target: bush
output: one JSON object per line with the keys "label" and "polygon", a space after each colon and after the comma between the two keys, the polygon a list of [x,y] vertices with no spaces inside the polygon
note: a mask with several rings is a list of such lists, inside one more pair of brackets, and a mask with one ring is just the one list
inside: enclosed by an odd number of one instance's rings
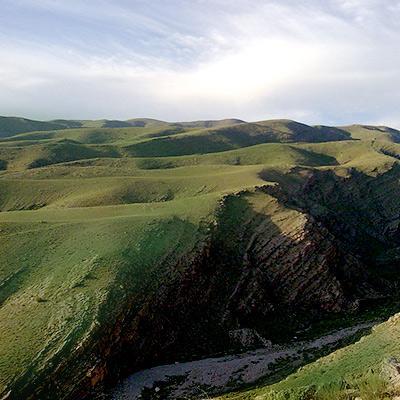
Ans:
{"label": "bush", "polygon": [[363,400],[374,400],[389,399],[389,396],[387,392],[387,388],[388,386],[386,381],[378,374],[372,372],[357,382],[357,387],[359,395]]}

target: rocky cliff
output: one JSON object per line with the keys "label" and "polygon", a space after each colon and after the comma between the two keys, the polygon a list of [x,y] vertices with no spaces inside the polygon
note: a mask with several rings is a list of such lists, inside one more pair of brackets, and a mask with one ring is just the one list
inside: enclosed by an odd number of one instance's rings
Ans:
{"label": "rocky cliff", "polygon": [[216,219],[211,226],[202,227],[202,240],[195,249],[167,268],[162,284],[145,296],[138,296],[127,299],[116,320],[103,329],[79,359],[81,375],[72,372],[70,363],[59,367],[53,379],[34,393],[64,392],[63,398],[92,398],[120,377],[141,368],[164,362],[196,357],[265,344],[269,340],[276,341],[288,338],[314,321],[345,312],[353,312],[375,299],[393,296],[398,283],[392,274],[399,244],[400,189],[398,182],[399,171],[396,166],[382,174],[367,175],[351,170],[339,174],[331,170],[318,170],[295,167],[286,174],[279,175],[267,170],[260,173],[263,180],[277,182],[251,190],[225,196],[221,201]]}
{"label": "rocky cliff", "polygon": [[[398,227],[400,207],[397,201],[399,195],[398,168],[394,168],[380,175],[368,176],[349,169],[344,176],[331,171],[320,171],[295,168],[280,179],[274,175],[277,185],[266,185],[251,192],[243,192],[227,196],[221,202],[217,220],[195,252],[182,258],[178,264],[171,267],[170,279],[134,313],[124,315],[113,334],[105,353],[104,364],[96,373],[99,378],[122,376],[136,369],[158,363],[213,354],[223,351],[261,345],[263,340],[284,340],[316,320],[345,312],[355,312],[366,303],[396,294],[392,290],[398,283],[391,273],[393,266],[389,254],[396,253],[399,238]],[[268,172],[264,171],[263,177],[268,180]],[[242,341],[245,330],[247,340]]]}

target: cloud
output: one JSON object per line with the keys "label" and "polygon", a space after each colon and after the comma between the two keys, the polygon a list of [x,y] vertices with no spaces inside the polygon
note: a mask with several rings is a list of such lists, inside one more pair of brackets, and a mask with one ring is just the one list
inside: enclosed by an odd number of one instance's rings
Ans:
{"label": "cloud", "polygon": [[[100,0],[83,2],[7,0],[3,20],[13,17],[13,23],[0,24],[0,106],[3,113],[23,115],[39,118],[70,117],[81,118],[150,116],[170,120],[234,117],[250,120],[278,117],[296,118],[312,123],[389,122],[400,127],[400,118],[397,114],[400,84],[400,53],[397,49],[400,37],[400,1],[355,0],[303,1],[274,1],[176,0],[168,2],[124,1],[107,2]],[[57,29],[57,35],[52,35],[51,29]]]}

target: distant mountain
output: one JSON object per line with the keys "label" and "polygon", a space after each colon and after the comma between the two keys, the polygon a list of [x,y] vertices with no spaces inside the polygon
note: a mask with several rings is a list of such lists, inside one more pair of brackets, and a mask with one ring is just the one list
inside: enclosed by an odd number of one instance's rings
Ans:
{"label": "distant mountain", "polygon": [[113,128],[136,127],[178,126],[188,128],[205,128],[227,126],[242,123],[244,121],[234,119],[218,120],[183,122],[171,123],[154,119],[146,118],[137,118],[124,121],[103,119],[99,120],[74,120],[58,119],[50,121],[37,121],[29,119],[17,117],[3,117],[0,117],[0,137],[8,137],[20,133],[26,133],[36,131],[43,131],[78,128]]}
{"label": "distant mountain", "polygon": [[225,119],[221,120],[210,120],[200,121],[202,120],[197,121],[181,122],[177,122],[174,124],[179,125],[180,125],[184,127],[197,128],[220,128],[220,127],[236,125],[241,124],[245,124],[246,122],[242,120],[236,119]]}
{"label": "distant mountain", "polygon": [[[265,143],[298,143],[303,142],[314,143],[349,140],[353,139],[349,133],[341,129],[329,127],[313,127],[290,120],[272,120],[253,123],[239,122],[226,126],[214,122],[209,128],[198,129],[177,135],[169,135],[161,137],[156,137],[150,141],[135,143],[128,147],[129,153],[135,156],[148,157],[175,156],[225,151]],[[211,125],[204,122],[196,122],[197,126]],[[194,125],[186,125],[191,127]]]}
{"label": "distant mountain", "polygon": [[126,122],[130,124],[130,126],[137,127],[155,127],[159,126],[170,125],[170,123],[164,121],[148,118],[136,118],[134,119],[130,119],[126,121]]}
{"label": "distant mountain", "polygon": [[284,142],[319,142],[334,141],[347,140],[351,139],[350,134],[344,130],[334,127],[322,126],[311,126],[291,120],[284,120],[280,120],[258,121],[257,124],[267,127],[276,132],[278,140]]}
{"label": "distant mountain", "polygon": [[15,135],[15,134],[33,131],[45,131],[57,129],[64,129],[66,126],[59,123],[54,122],[50,122],[36,121],[24,118],[16,117],[0,117],[0,137],[7,137]]}
{"label": "distant mountain", "polygon": [[[136,118],[123,121],[103,119],[97,120],[74,120],[58,119],[50,121],[39,121],[18,117],[4,117],[0,118],[0,138],[7,138],[22,133],[75,129],[130,128],[165,129],[160,135],[156,132],[149,135],[154,138],[189,131],[196,131],[193,135],[204,135],[200,140],[197,136],[196,141],[204,141],[219,142],[227,140],[232,143],[224,148],[217,146],[218,151],[244,145],[252,145],[267,142],[318,142],[337,141],[353,139],[376,139],[389,141],[395,143],[400,143],[400,132],[395,129],[383,126],[356,125],[337,127],[319,125],[315,126],[310,126],[296,121],[283,119],[248,122],[238,119],[208,120],[177,122],[169,122],[148,118]],[[188,139],[181,138],[181,145]],[[173,139],[163,138],[167,142]]]}

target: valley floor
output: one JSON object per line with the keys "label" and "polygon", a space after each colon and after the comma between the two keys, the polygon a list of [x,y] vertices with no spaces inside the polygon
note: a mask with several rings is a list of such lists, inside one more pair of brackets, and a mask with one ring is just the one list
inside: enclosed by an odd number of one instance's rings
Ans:
{"label": "valley floor", "polygon": [[361,323],[352,327],[337,330],[316,339],[307,341],[296,341],[283,345],[273,345],[244,353],[181,363],[168,364],[140,371],[130,376],[118,385],[109,397],[114,400],[159,399],[204,399],[216,394],[230,390],[236,390],[248,385],[276,376],[306,363],[340,346],[344,341],[348,343],[371,329],[378,321]]}

